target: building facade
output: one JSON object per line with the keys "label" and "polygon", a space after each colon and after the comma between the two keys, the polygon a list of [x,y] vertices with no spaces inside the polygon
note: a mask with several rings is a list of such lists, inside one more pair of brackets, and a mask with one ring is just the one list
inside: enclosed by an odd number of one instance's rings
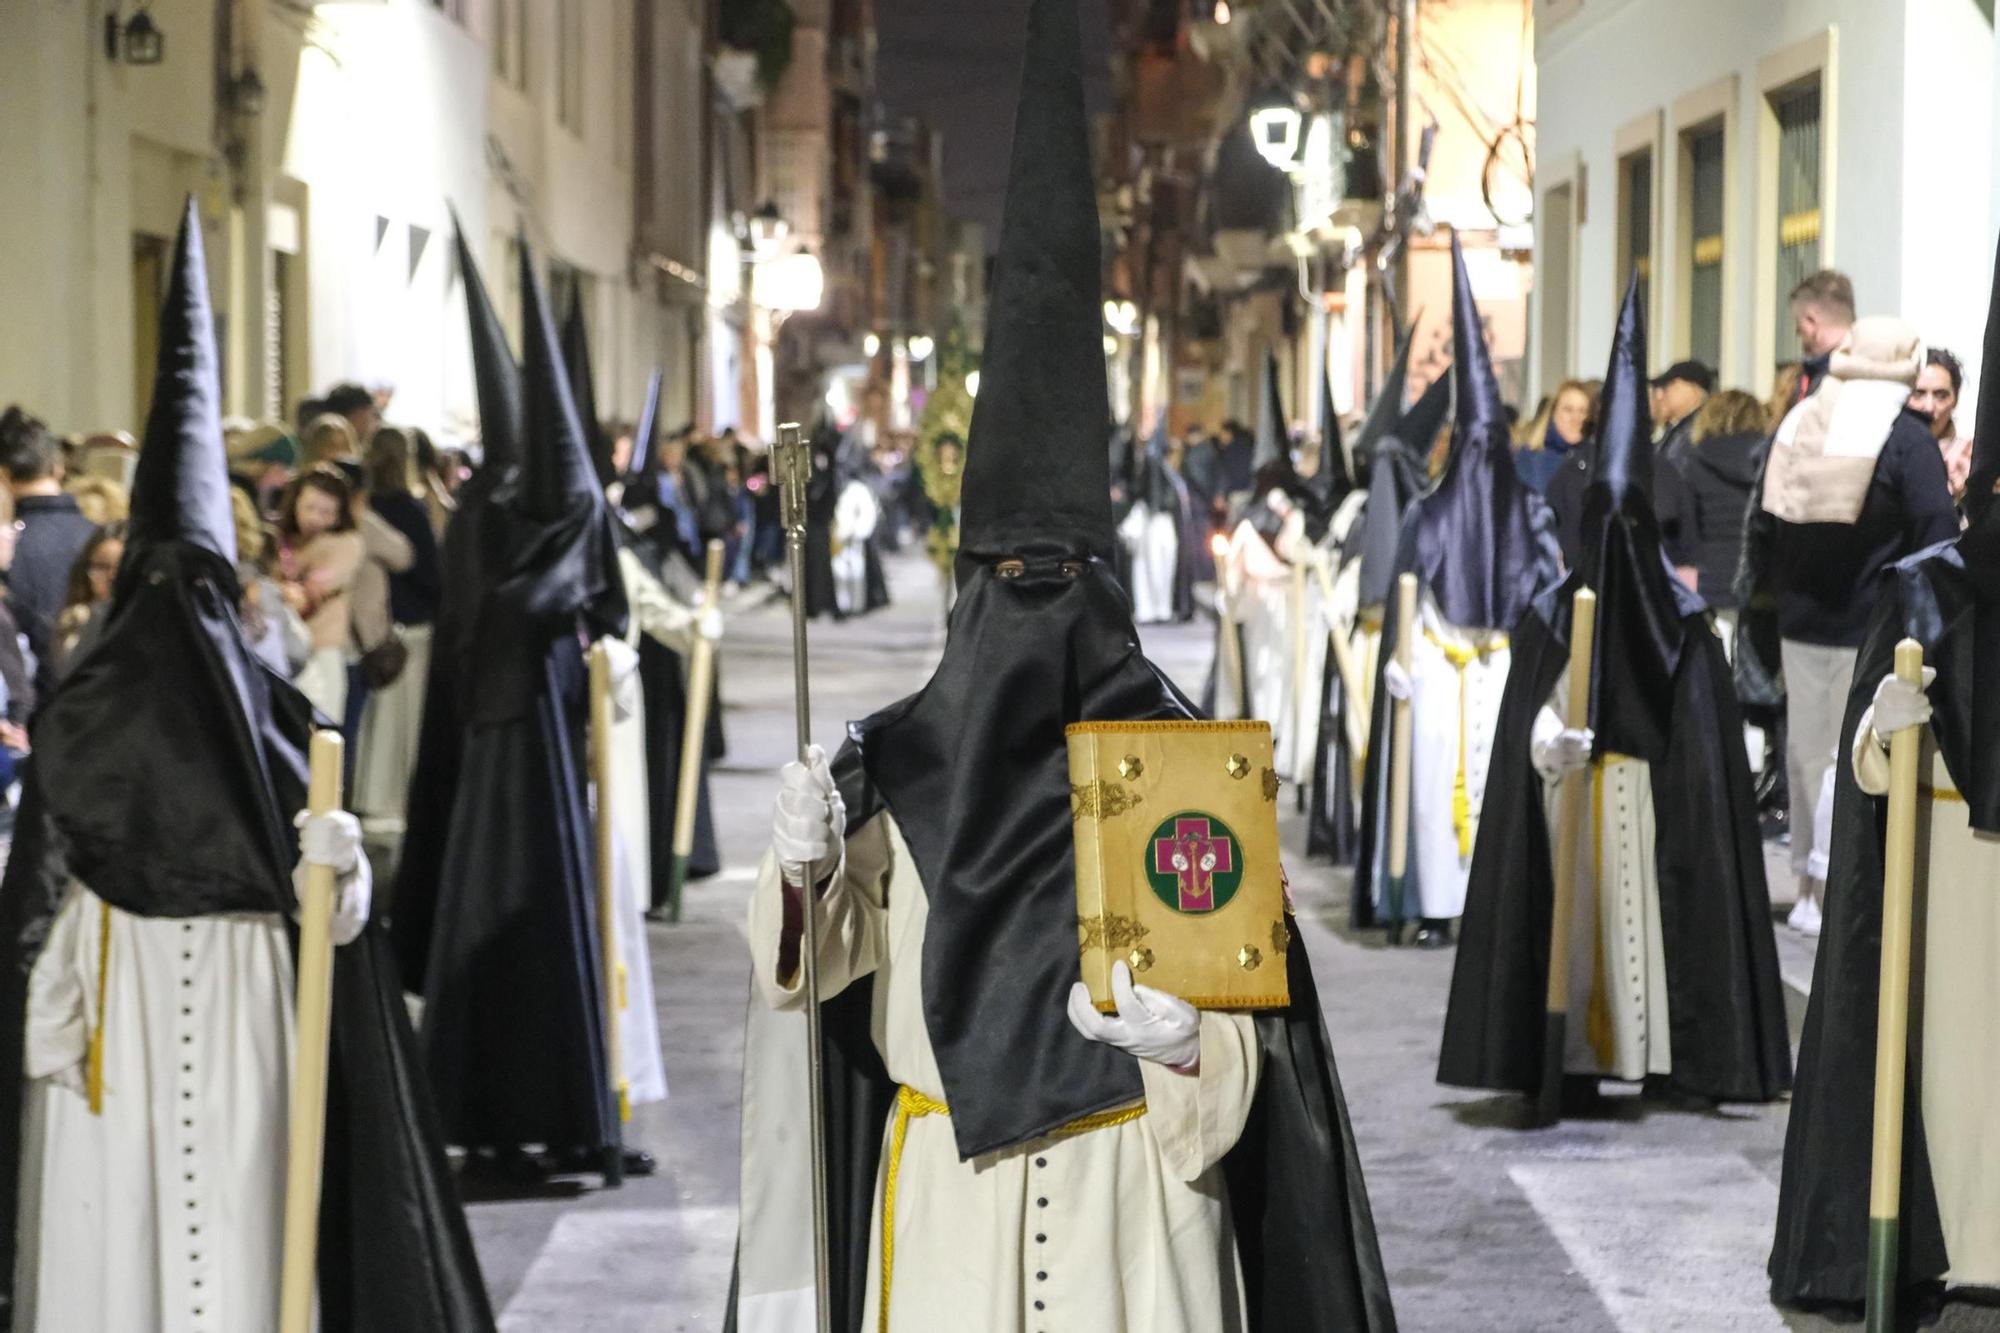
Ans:
{"label": "building facade", "polygon": [[1850,274],[1861,313],[1899,313],[1927,339],[1976,362],[1985,318],[1993,220],[1993,28],[1990,7],[1963,0],[1789,0],[1783,4],[1743,4],[1730,0],[1537,0],[1540,162],[1536,178],[1537,264],[1532,378],[1542,392],[1572,374],[1600,374],[1627,273],[1642,274],[1654,364],[1691,356],[1718,367],[1721,383],[1768,394],[1775,366],[1800,354],[1786,301],[1798,279],[1822,267]]}

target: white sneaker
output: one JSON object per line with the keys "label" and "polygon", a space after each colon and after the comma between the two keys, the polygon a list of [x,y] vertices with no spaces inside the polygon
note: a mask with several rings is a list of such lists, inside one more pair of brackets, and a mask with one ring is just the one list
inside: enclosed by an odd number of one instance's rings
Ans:
{"label": "white sneaker", "polygon": [[1816,938],[1821,934],[1822,914],[1815,898],[1802,895],[1795,904],[1787,919],[1788,926],[1807,938]]}

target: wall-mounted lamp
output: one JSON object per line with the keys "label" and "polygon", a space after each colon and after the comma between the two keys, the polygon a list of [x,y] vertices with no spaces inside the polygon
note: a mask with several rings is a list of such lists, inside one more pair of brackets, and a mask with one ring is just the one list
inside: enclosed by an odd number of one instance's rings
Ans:
{"label": "wall-mounted lamp", "polygon": [[162,63],[164,56],[164,34],[151,18],[146,8],[142,5],[129,20],[121,21],[115,10],[105,16],[105,38],[106,58],[115,62],[122,58],[125,63],[136,66],[150,66]]}

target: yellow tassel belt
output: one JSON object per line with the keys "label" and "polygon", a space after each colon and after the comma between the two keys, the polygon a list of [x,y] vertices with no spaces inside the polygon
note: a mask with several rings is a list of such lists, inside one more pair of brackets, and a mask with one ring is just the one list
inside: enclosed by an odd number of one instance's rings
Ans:
{"label": "yellow tassel belt", "polygon": [[1468,718],[1469,690],[1467,668],[1475,661],[1482,661],[1509,646],[1508,635],[1496,634],[1470,646],[1463,646],[1445,641],[1427,626],[1424,630],[1425,637],[1440,650],[1457,673],[1459,688],[1458,733],[1458,751],[1453,793],[1453,826],[1457,837],[1459,858],[1464,861],[1471,856],[1473,832],[1467,768]]}
{"label": "yellow tassel belt", "polygon": [[[901,1160],[909,1126],[913,1120],[931,1116],[949,1116],[949,1108],[943,1103],[907,1086],[899,1086],[892,1128],[883,1193],[881,1233],[881,1271],[878,1327],[881,1333],[888,1333],[894,1247],[894,1214]],[[1131,1122],[1146,1114],[1146,1104],[1142,1103],[1085,1116],[1061,1126],[1047,1137],[1066,1138]]]}

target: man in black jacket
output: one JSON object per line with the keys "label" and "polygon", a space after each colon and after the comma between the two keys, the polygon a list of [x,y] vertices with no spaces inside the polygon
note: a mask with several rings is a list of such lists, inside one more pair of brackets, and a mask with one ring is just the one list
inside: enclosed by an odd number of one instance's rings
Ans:
{"label": "man in black jacket", "polygon": [[1881,570],[1909,554],[1956,536],[1960,528],[1941,457],[1924,418],[1907,409],[1907,395],[1924,358],[1914,331],[1894,317],[1859,320],[1836,350],[1812,395],[1790,412],[1773,438],[1761,491],[1746,531],[1745,563],[1752,601],[1775,610],[1787,695],[1787,774],[1791,800],[1792,858],[1800,895],[1790,923],[1808,935],[1818,933],[1820,892],[1826,875],[1824,849],[1815,849],[1813,814],[1834,753],[1859,646],[1883,588]]}
{"label": "man in black jacket", "polygon": [[35,694],[44,698],[55,684],[51,651],[52,627],[66,600],[69,571],[96,527],[80,511],[75,499],[62,490],[61,446],[44,423],[15,406],[0,416],[0,467],[14,496],[18,533],[13,562],[8,574],[8,603],[35,658]]}

